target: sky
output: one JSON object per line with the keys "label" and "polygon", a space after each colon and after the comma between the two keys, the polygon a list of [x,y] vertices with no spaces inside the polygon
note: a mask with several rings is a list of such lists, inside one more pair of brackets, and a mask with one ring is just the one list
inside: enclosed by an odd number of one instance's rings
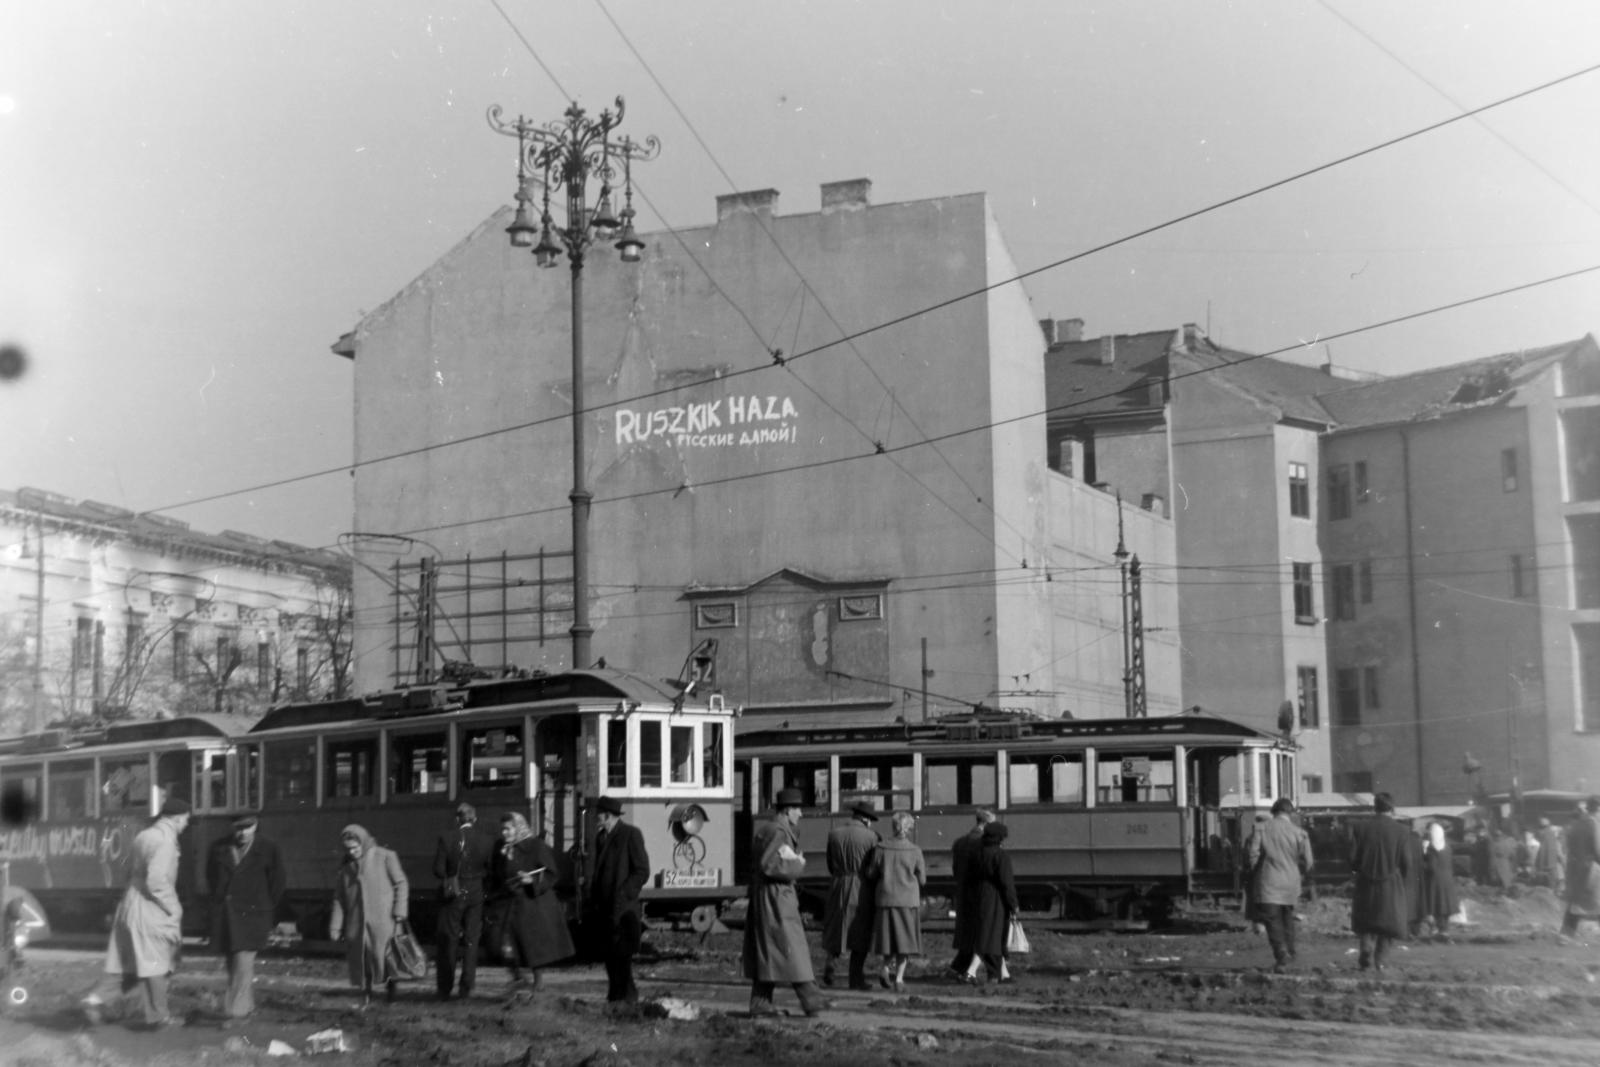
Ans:
{"label": "sky", "polygon": [[[0,1],[0,342],[25,354],[22,375],[0,382],[0,488],[32,487],[312,546],[332,545],[351,525],[352,370],[329,346],[513,197],[515,144],[488,129],[488,107],[554,120],[573,98],[593,111],[626,97],[625,133],[662,139],[661,157],[636,170],[642,231],[710,224],[719,193],[775,187],[779,214],[815,212],[821,182],[870,177],[875,204],[985,191],[1014,258],[1029,272],[1600,63],[1600,3],[1352,0],[1028,0],[785,0],[783,4],[693,0],[340,0]],[[1227,347],[1392,374],[1580,337],[1600,327],[1600,271],[1327,342],[1323,338],[1600,263],[1600,70],[1026,279],[1037,318],[1084,318],[1087,336],[1198,324]]]}

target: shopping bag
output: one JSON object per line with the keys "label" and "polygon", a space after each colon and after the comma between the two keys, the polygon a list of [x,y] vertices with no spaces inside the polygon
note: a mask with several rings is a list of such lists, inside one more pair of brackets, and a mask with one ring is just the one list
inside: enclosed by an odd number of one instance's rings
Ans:
{"label": "shopping bag", "polygon": [[1014,917],[1009,921],[1005,946],[1006,955],[1028,954],[1031,949],[1030,943],[1019,920]]}
{"label": "shopping bag", "polygon": [[402,919],[397,921],[395,930],[386,949],[385,960],[388,980],[408,980],[424,978],[427,973],[428,961],[420,943],[414,934],[408,920]]}

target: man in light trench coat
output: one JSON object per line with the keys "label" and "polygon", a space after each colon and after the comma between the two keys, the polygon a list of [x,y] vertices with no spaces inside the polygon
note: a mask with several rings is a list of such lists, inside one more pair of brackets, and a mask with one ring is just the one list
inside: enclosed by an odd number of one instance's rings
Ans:
{"label": "man in light trench coat", "polygon": [[1294,911],[1300,897],[1303,876],[1312,870],[1313,857],[1308,834],[1292,820],[1294,805],[1286,798],[1279,798],[1272,806],[1272,819],[1260,825],[1247,844],[1256,914],[1265,927],[1275,961],[1274,971],[1281,973],[1296,959],[1296,924]]}
{"label": "man in light trench coat", "polygon": [[752,863],[743,949],[743,974],[752,980],[751,1016],[778,1015],[772,997],[779,982],[793,985],[806,1016],[816,1016],[832,1006],[818,992],[794,884],[806,867],[794,832],[802,815],[803,796],[798,789],[781,789],[775,799],[775,814],[757,826],[753,836]]}

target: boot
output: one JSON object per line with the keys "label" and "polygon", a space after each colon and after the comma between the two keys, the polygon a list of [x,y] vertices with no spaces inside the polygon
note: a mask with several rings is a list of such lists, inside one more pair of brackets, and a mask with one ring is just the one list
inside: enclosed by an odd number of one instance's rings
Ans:
{"label": "boot", "polygon": [[809,1017],[814,1017],[831,1009],[832,1003],[822,997],[815,983],[798,983],[794,987],[804,1012]]}

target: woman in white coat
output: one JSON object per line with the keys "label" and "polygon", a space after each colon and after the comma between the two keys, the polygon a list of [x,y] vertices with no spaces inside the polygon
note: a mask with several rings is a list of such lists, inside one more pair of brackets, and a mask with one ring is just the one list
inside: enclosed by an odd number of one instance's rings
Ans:
{"label": "woman in white coat", "polygon": [[408,917],[408,884],[396,852],[378,845],[363,827],[353,824],[342,829],[341,840],[345,855],[339,870],[331,921],[331,937],[346,944],[350,982],[363,991],[363,1008],[369,1003],[375,984],[384,981],[389,1002],[396,998],[397,980],[387,972],[386,953],[398,922]]}

